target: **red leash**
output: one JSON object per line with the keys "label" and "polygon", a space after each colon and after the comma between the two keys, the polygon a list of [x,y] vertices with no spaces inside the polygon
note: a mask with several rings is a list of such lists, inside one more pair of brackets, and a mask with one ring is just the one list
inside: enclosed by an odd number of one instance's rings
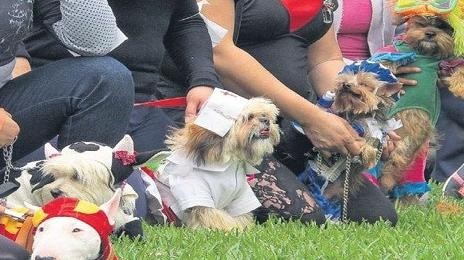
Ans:
{"label": "red leash", "polygon": [[135,103],[134,106],[143,106],[161,108],[169,108],[182,107],[186,107],[187,102],[186,101],[186,97],[174,97],[176,98],[171,98],[151,101],[139,103]]}

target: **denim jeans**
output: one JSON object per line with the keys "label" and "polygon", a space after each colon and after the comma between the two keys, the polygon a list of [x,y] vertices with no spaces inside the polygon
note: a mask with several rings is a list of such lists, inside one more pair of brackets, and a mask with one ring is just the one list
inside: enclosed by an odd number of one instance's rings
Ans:
{"label": "denim jeans", "polygon": [[[13,115],[14,120],[19,124],[21,131],[14,145],[13,160],[18,159],[32,152],[54,137],[58,135],[58,148],[62,148],[68,144],[79,141],[94,141],[114,145],[120,140],[125,133],[129,120],[129,115],[133,105],[134,95],[134,89],[131,74],[122,64],[109,57],[80,57],[57,61],[33,70],[33,71],[10,81],[0,89],[0,106]],[[0,159],[0,168],[4,166],[4,161]]]}

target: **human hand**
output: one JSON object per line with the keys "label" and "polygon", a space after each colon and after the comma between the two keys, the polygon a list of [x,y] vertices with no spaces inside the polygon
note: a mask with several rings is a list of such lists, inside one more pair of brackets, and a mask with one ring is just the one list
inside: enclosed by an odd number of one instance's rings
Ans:
{"label": "human hand", "polygon": [[0,108],[0,147],[2,147],[9,144],[13,142],[14,138],[18,135],[20,129],[16,122],[13,120],[11,115],[2,108]]}
{"label": "human hand", "polygon": [[16,57],[16,61],[14,69],[13,68],[12,74],[13,78],[15,78],[31,71],[31,67],[29,62],[26,58],[20,57]]}
{"label": "human hand", "polygon": [[397,76],[401,84],[407,86],[413,86],[417,85],[417,81],[401,77],[404,76],[406,74],[417,73],[421,72],[421,69],[418,67],[405,66],[401,66],[396,69],[395,76]]}
{"label": "human hand", "polygon": [[322,111],[315,117],[318,119],[308,124],[302,124],[305,133],[315,147],[323,151],[323,152],[338,153],[345,155],[349,154],[354,155],[359,155],[362,149],[365,144],[365,140],[359,136],[355,130],[343,119],[333,114],[323,111]]}
{"label": "human hand", "polygon": [[382,156],[382,160],[387,160],[396,147],[397,143],[397,142],[401,140],[401,138],[398,134],[393,131],[389,131],[388,134],[386,141],[386,142],[383,147]]}
{"label": "human hand", "polygon": [[193,121],[201,107],[213,92],[213,88],[206,86],[196,86],[189,91],[186,97],[187,105],[186,104],[185,117],[185,122],[187,123]]}

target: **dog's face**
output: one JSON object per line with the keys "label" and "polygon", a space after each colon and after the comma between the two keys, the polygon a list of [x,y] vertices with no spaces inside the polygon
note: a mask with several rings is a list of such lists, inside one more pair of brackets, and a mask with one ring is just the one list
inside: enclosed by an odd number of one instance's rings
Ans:
{"label": "dog's face", "polygon": [[80,260],[105,259],[111,255],[111,245],[108,238],[111,233],[118,210],[121,197],[121,189],[117,189],[108,200],[99,207],[92,203],[72,198],[59,198],[48,203],[37,209],[32,218],[33,225],[36,226],[32,248],[32,255],[31,259],[44,259],[59,260],[76,259]]}
{"label": "dog's face", "polygon": [[453,29],[446,21],[439,17],[433,16],[413,16],[408,20],[405,40],[412,48],[422,55],[431,56],[441,60],[452,56],[454,47],[453,33]]}
{"label": "dog's face", "polygon": [[378,80],[373,73],[361,72],[356,74],[342,74],[337,77],[334,103],[332,107],[335,112],[340,114],[345,113],[351,113],[355,115],[359,115],[371,113],[378,109],[379,105],[383,100],[378,94],[380,89],[383,87],[383,83]]}
{"label": "dog's face", "polygon": [[97,203],[102,203],[108,199],[114,191],[112,186],[113,184],[113,179],[109,170],[99,162],[94,160],[90,160],[84,157],[76,155],[63,154],[43,161],[36,166],[25,170],[31,175],[32,194],[37,201],[42,205],[55,198],[62,197],[73,197],[83,199]]}
{"label": "dog's face", "polygon": [[236,156],[239,158],[244,159],[253,164],[259,163],[262,159],[264,155],[272,153],[275,145],[280,141],[279,127],[276,123],[278,112],[279,114],[277,107],[268,100],[261,98],[252,98],[242,112],[233,127],[225,137],[225,151],[231,156]]}
{"label": "dog's face", "polygon": [[64,259],[89,260],[96,259],[99,257],[101,246],[101,240],[99,235],[95,229],[82,221],[69,217],[55,217],[46,220],[38,226],[34,237],[33,250],[31,259],[52,259],[57,260]]}
{"label": "dog's face", "polygon": [[269,154],[273,152],[273,147],[280,141],[279,128],[276,122],[279,111],[277,107],[268,100],[263,98],[252,98],[241,112],[235,123],[227,134],[223,138],[212,132],[194,124],[187,124],[185,127],[174,132],[170,135],[167,142],[171,149],[185,149],[189,155],[199,164],[212,163],[223,163],[233,159],[245,160],[253,165],[258,164],[262,159],[264,155]]}

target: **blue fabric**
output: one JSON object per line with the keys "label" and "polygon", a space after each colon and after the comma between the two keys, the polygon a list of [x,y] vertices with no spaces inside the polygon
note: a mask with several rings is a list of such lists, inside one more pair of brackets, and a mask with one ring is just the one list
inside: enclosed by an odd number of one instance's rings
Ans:
{"label": "blue fabric", "polygon": [[375,54],[370,58],[367,60],[374,62],[389,61],[399,65],[406,65],[412,62],[416,59],[416,54],[413,52],[399,53],[401,52],[380,52]]}
{"label": "blue fabric", "polygon": [[377,75],[377,79],[384,82],[392,84],[398,83],[399,82],[395,75],[387,68],[381,64],[364,60],[365,61],[358,61],[344,67],[340,74],[351,73],[358,74],[356,73],[363,72],[369,72],[373,73]]}
{"label": "blue fabric", "polygon": [[316,202],[329,218],[333,220],[337,220],[340,219],[341,213],[341,203],[338,201],[332,201],[326,198],[322,193],[321,189],[325,182],[325,179],[318,175],[311,167],[307,167],[307,169],[300,174],[299,174],[298,178],[302,183],[306,185],[311,194],[313,195]]}
{"label": "blue fabric", "polygon": [[368,173],[377,179],[379,179],[381,175],[382,167],[383,169],[384,163],[381,161],[379,161],[375,166],[369,169],[368,169],[367,173]]}
{"label": "blue fabric", "polygon": [[390,197],[397,198],[402,197],[410,195],[422,195],[430,190],[428,183],[424,182],[420,182],[422,183],[407,183],[400,185],[396,186],[390,193]]}

